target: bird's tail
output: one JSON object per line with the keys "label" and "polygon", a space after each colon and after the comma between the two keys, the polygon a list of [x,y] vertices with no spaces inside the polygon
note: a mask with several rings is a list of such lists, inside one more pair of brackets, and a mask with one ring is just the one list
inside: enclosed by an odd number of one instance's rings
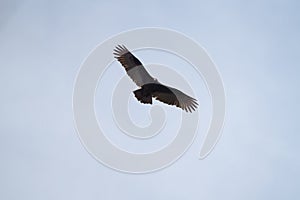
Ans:
{"label": "bird's tail", "polygon": [[142,103],[148,104],[152,104],[152,98],[151,94],[150,96],[145,96],[143,93],[143,88],[136,90],[133,92],[136,98]]}

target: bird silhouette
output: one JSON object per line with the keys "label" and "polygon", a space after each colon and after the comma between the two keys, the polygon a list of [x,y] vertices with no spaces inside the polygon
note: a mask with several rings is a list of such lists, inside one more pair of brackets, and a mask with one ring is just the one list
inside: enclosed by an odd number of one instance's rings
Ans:
{"label": "bird silhouette", "polygon": [[125,69],[129,77],[134,81],[136,85],[141,88],[133,91],[134,95],[141,103],[148,104],[152,104],[152,98],[153,98],[167,104],[176,106],[187,112],[192,112],[196,110],[198,105],[197,100],[191,97],[177,89],[170,87],[160,83],[157,79],[153,78],[147,71],[141,62],[123,45],[119,45],[115,47],[113,54],[115,55],[115,57],[121,64]]}

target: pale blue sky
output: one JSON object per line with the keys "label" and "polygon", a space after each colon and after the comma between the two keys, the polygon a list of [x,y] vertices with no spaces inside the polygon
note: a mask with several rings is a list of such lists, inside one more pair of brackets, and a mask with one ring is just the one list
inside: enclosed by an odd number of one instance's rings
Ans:
{"label": "pale blue sky", "polygon": [[[1,94],[0,159],[0,199],[131,199],[192,199],[217,199],[299,199],[300,172],[299,117],[300,109],[299,80],[300,24],[299,1],[156,1],[44,1],[0,1],[0,82]],[[129,29],[144,26],[165,27],[179,31],[189,36],[205,47],[217,65],[224,81],[227,97],[227,117],[222,137],[212,154],[204,160],[197,160],[199,148],[202,142],[198,138],[185,155],[172,166],[159,172],[143,175],[134,175],[119,173],[101,165],[88,154],[81,144],[74,128],[72,108],[72,94],[74,81],[80,65],[89,52],[98,44],[110,36]]]}

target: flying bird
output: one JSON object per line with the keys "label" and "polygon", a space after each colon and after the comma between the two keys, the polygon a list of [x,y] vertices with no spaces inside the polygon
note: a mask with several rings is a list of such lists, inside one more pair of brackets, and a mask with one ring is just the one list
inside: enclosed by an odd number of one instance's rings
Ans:
{"label": "flying bird", "polygon": [[119,45],[115,47],[113,54],[115,55],[115,57],[121,64],[125,69],[129,77],[134,81],[136,85],[141,88],[133,91],[134,95],[141,103],[148,104],[152,104],[152,98],[153,98],[167,104],[176,106],[187,112],[191,112],[197,109],[198,104],[196,99],[191,97],[177,89],[161,84],[158,80],[152,77],[147,71],[141,62],[123,45]]}

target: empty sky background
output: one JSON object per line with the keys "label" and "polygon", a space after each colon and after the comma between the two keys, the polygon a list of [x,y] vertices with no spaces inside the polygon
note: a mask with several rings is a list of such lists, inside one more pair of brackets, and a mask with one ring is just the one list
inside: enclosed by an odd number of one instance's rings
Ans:
{"label": "empty sky background", "polygon": [[[224,199],[300,199],[299,116],[300,110],[299,75],[300,57],[299,36],[300,28],[299,1],[105,1],[4,1],[0,1],[0,125],[0,199],[125,199],[163,199],[215,200]],[[191,37],[206,49],[217,65],[222,76],[226,90],[227,100],[227,115],[222,137],[213,152],[205,160],[197,160],[200,142],[199,137],[185,155],[173,165],[159,172],[142,175],[134,175],[117,172],[102,165],[92,158],[81,144],[74,127],[72,107],[72,94],[74,81],[81,63],[95,46],[110,36],[126,30],[146,26],[151,26],[174,29]]]}

